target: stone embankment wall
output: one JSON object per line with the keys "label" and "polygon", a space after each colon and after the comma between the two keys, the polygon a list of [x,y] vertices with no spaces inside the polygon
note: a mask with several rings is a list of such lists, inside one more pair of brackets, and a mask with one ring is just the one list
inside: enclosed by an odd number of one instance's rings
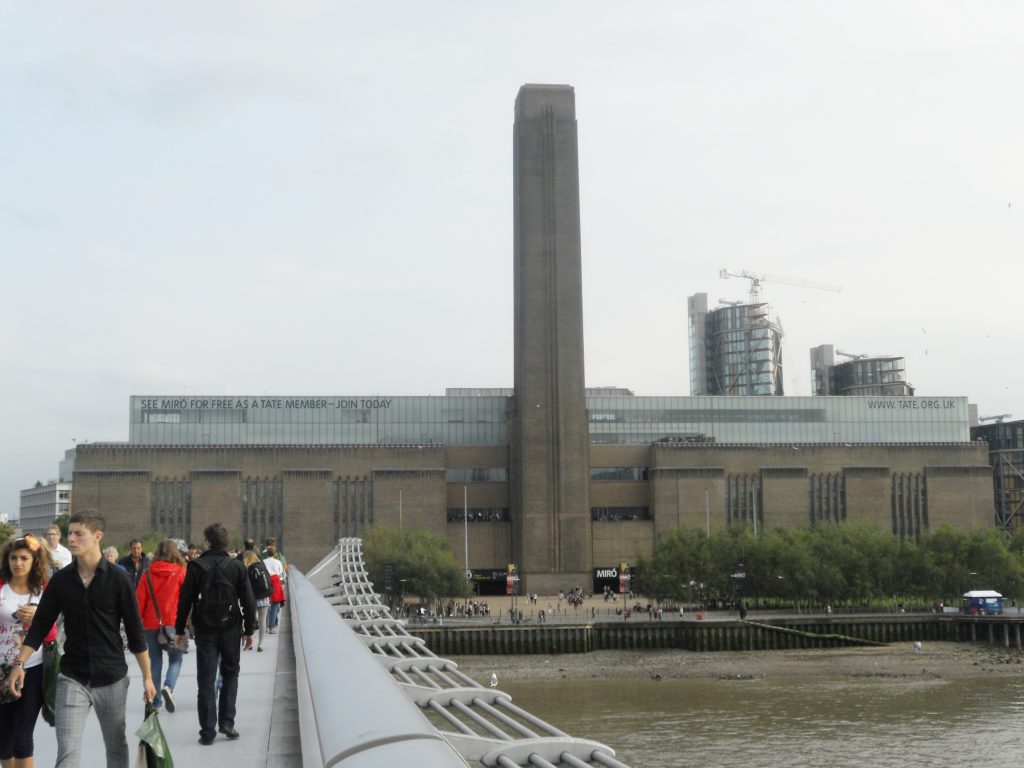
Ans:
{"label": "stone embankment wall", "polygon": [[431,650],[441,656],[476,655],[583,653],[598,650],[680,649],[693,651],[770,650],[846,647],[920,641],[980,642],[1021,649],[1024,618],[987,617],[983,618],[908,615],[895,617],[848,617],[775,619],[771,623],[747,621],[699,621],[604,623],[573,625],[546,625],[435,627],[408,626],[409,633],[423,639]]}

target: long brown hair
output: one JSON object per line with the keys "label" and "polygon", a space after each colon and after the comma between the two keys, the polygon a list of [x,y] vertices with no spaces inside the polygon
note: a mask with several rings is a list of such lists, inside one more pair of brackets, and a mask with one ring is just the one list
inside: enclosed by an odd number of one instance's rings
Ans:
{"label": "long brown hair", "polygon": [[30,533],[22,537],[7,542],[0,554],[0,582],[9,583],[13,577],[9,561],[10,554],[17,550],[25,550],[33,557],[33,563],[28,575],[29,588],[34,593],[39,593],[48,582],[51,565],[48,546],[44,542]]}
{"label": "long brown hair", "polygon": [[160,541],[156,549],[153,560],[158,561],[168,562],[184,566],[185,562],[178,549],[177,544],[173,539],[165,539]]}

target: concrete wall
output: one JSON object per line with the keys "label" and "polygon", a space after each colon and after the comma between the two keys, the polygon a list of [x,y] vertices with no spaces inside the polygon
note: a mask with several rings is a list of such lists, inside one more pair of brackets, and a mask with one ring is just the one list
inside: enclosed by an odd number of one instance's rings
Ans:
{"label": "concrete wall", "polygon": [[196,469],[191,472],[192,492],[192,512],[191,541],[201,546],[204,540],[202,531],[211,523],[221,523],[226,527],[231,540],[240,540],[242,503],[241,494],[241,472],[237,469]]}
{"label": "concrete wall", "polygon": [[[892,487],[903,476],[921,476],[926,492],[921,513],[928,530],[945,523],[962,530],[994,523],[994,508],[991,471],[984,443],[928,446],[784,446],[593,446],[589,467],[646,467],[647,481],[590,483],[587,525],[568,530],[566,535],[588,549],[587,560],[602,566],[652,553],[657,538],[682,526],[718,529],[726,525],[726,486],[730,477],[758,478],[762,488],[760,512],[764,526],[809,526],[809,477],[818,474],[840,475],[845,483],[846,519],[893,530]],[[205,524],[223,521],[233,538],[241,534],[241,483],[248,477],[278,478],[284,482],[284,552],[301,568],[314,564],[332,546],[334,534],[333,483],[348,477],[368,478],[373,522],[398,526],[398,492],[403,491],[403,525],[421,526],[447,537],[459,562],[464,552],[462,524],[447,523],[448,508],[462,509],[463,483],[446,483],[445,469],[500,467],[509,455],[505,446],[447,448],[433,447],[140,447],[93,444],[78,447],[72,508],[96,507],[108,518],[108,540],[118,545],[150,530],[152,480],[174,478],[192,481],[192,540],[199,542]],[[508,562],[518,562],[517,542],[527,550],[550,548],[550,519],[539,515],[519,524],[509,482],[467,483],[470,508],[511,508],[511,522],[470,523],[470,567],[504,569]],[[602,522],[592,533],[589,506],[649,506],[650,521]],[[573,576],[550,574],[553,589],[568,583],[590,583],[590,572]],[[523,589],[542,592],[546,584],[538,581]]]}
{"label": "concrete wall", "polygon": [[294,562],[304,569],[317,562],[323,557],[324,551],[334,545],[333,531],[334,523],[334,473],[330,468],[287,469],[283,473],[283,529],[287,532],[282,548],[290,563]]}
{"label": "concrete wall", "polygon": [[[420,528],[443,534],[443,529],[439,527],[438,510],[446,506],[446,491],[445,474],[443,468],[431,469],[399,469],[375,470],[372,475],[373,489],[373,523],[408,530]],[[401,510],[401,527],[399,518]]]}
{"label": "concrete wall", "polygon": [[103,547],[113,545],[121,550],[132,539],[150,531],[150,473],[143,469],[96,469],[91,471],[75,471],[73,478],[72,512],[92,508],[97,509],[106,521]]}
{"label": "concrete wall", "polygon": [[616,566],[623,561],[635,565],[641,557],[649,557],[654,548],[654,525],[652,521],[634,521],[608,522],[594,521],[593,526],[593,560],[595,567]]}
{"label": "concrete wall", "polygon": [[473,569],[491,568],[504,570],[508,563],[512,563],[511,528],[510,523],[470,523],[466,529],[462,523],[447,523],[446,528],[446,535],[458,563],[463,564],[465,555],[465,536],[468,531],[469,567]]}

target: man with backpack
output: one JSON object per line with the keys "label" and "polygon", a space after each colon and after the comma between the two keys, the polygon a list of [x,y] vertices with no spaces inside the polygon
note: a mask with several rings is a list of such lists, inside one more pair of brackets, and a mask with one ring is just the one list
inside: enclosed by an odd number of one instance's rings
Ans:
{"label": "man with backpack", "polygon": [[[247,650],[252,647],[255,624],[255,604],[245,565],[227,554],[228,534],[224,525],[213,523],[204,530],[207,550],[200,556],[189,562],[180,593],[176,624],[176,644],[183,648],[185,644],[185,629],[190,613],[195,639],[198,686],[198,713],[200,725],[200,744],[212,744],[218,731],[232,740],[240,736],[234,728],[241,645],[243,641]],[[218,704],[215,691],[218,657],[222,682]]]}

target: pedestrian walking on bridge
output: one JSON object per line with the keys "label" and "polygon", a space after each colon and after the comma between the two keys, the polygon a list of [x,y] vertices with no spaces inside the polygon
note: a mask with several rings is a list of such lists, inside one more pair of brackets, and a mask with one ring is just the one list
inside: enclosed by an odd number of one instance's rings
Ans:
{"label": "pedestrian walking on bridge", "polygon": [[[129,754],[126,736],[125,708],[129,681],[119,626],[124,623],[129,649],[135,656],[142,675],[144,701],[152,701],[156,695],[145,638],[130,576],[107,561],[100,550],[106,521],[94,508],[74,513],[69,520],[68,544],[75,561],[55,574],[42,595],[11,675],[11,685],[20,691],[24,680],[24,665],[41,645],[57,618],[64,615],[66,640],[56,687],[55,717],[58,768],[79,768],[82,758],[82,737],[88,712],[95,708],[106,749],[106,765],[110,768],[129,768]],[[96,756],[91,756],[88,765],[97,765]]]}
{"label": "pedestrian walking on bridge", "polygon": [[[195,638],[198,686],[198,713],[200,725],[200,744],[211,745],[219,732],[230,739],[237,739],[240,735],[235,728],[237,687],[240,667],[240,649],[244,640],[246,650],[252,647],[256,612],[254,599],[245,567],[241,562],[227,554],[228,534],[223,524],[213,523],[204,530],[207,551],[188,564],[184,582],[181,587],[176,620],[176,643],[182,650],[185,646],[185,628],[191,613]],[[218,702],[215,688],[218,658],[222,682]]]}

